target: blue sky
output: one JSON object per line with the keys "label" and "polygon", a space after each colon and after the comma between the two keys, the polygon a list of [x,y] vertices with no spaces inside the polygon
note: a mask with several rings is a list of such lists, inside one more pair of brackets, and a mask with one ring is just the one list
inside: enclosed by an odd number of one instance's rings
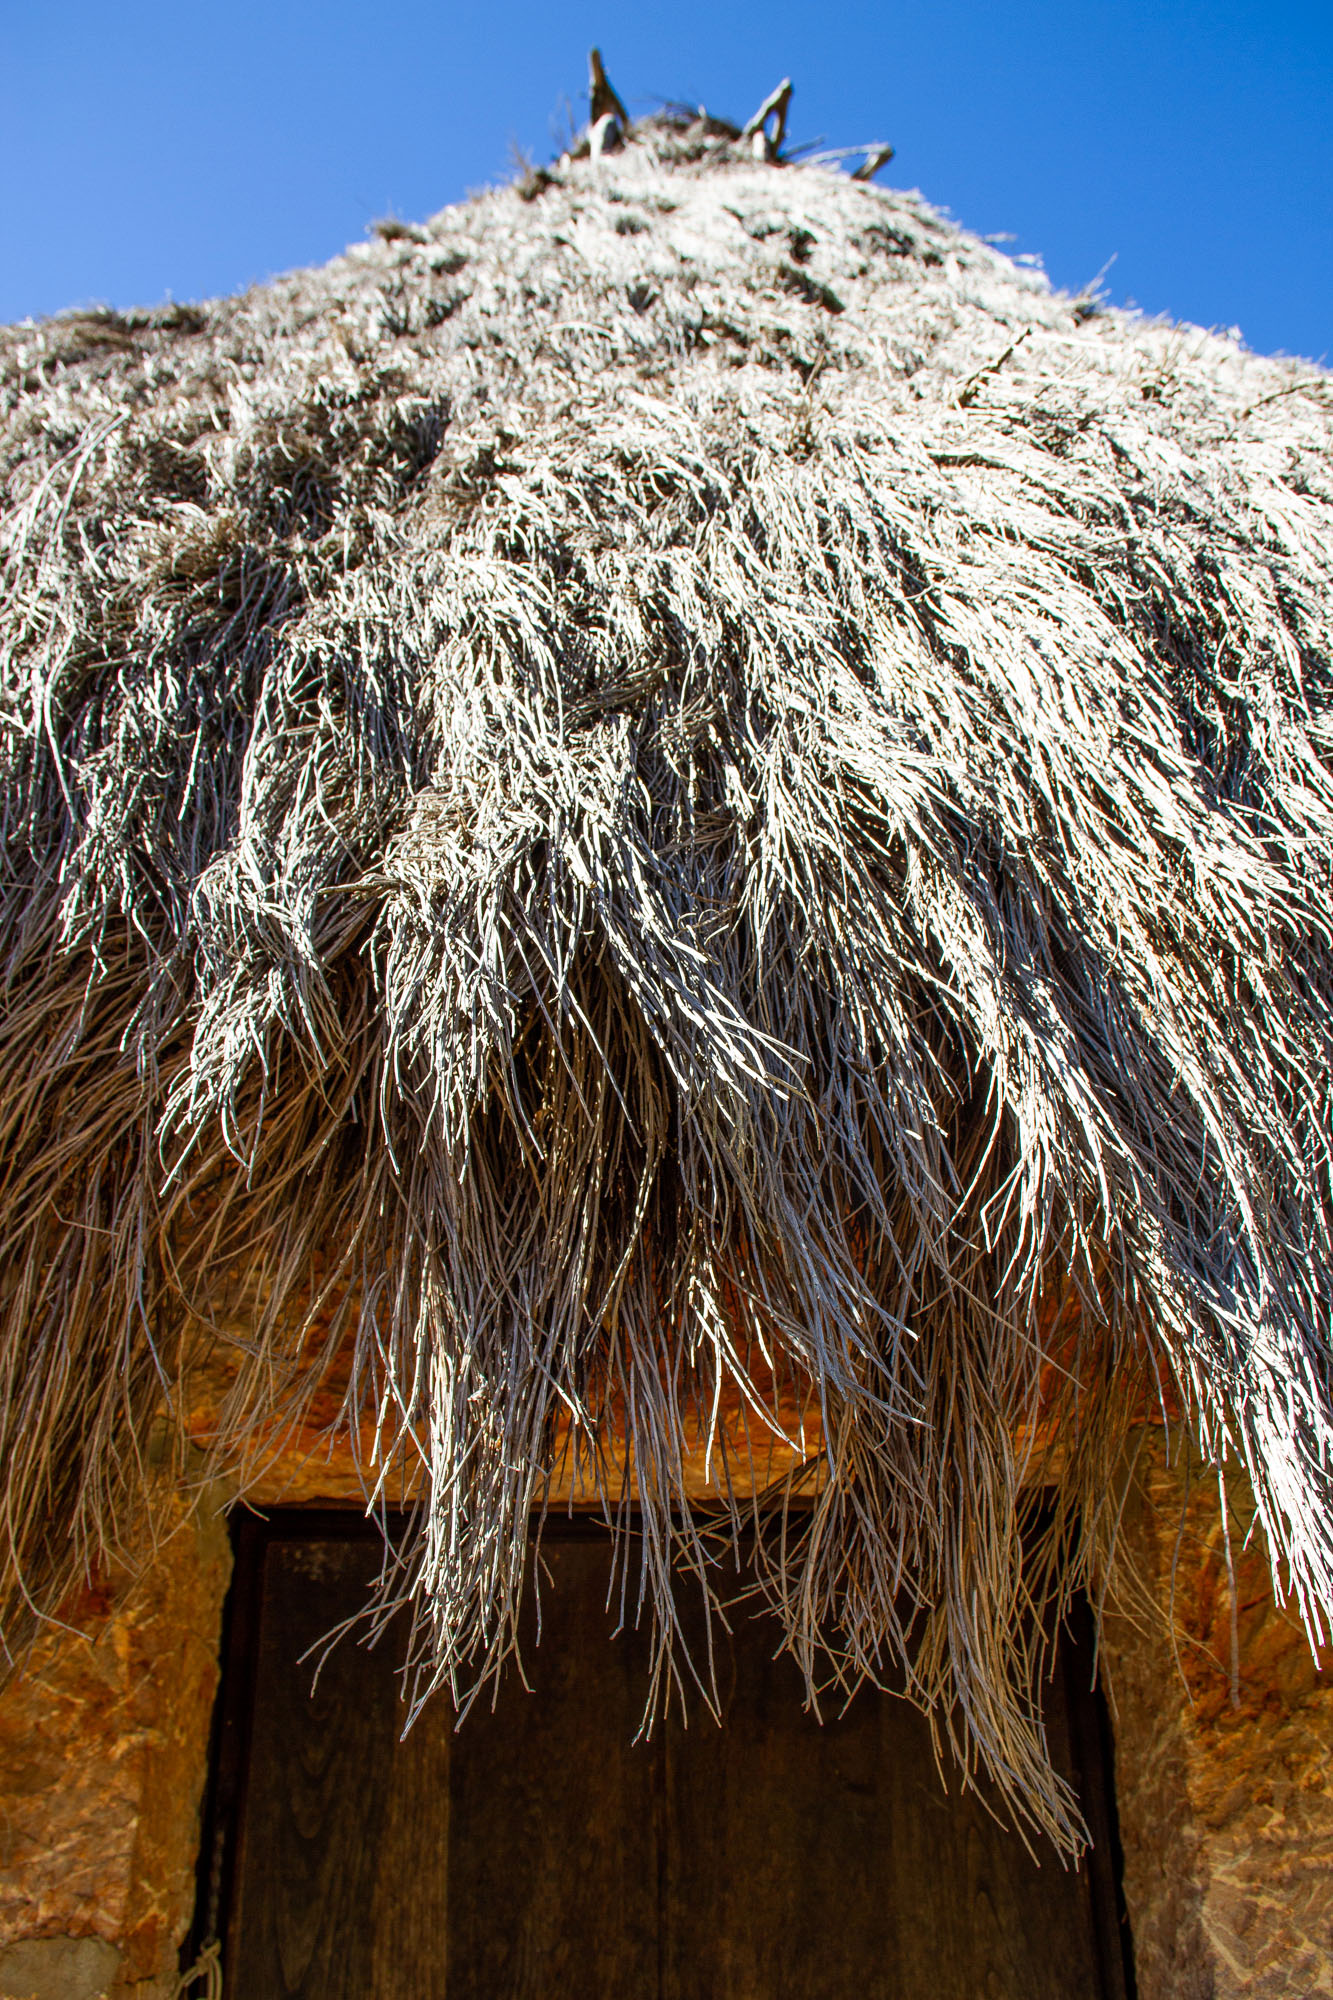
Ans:
{"label": "blue sky", "polygon": [[507,172],[514,145],[542,159],[553,151],[563,100],[580,110],[588,43],[596,40],[632,113],[676,96],[743,119],[785,72],[795,79],[792,139],[848,143],[885,137],[899,149],[885,180],[918,188],[975,230],[1014,233],[1016,251],[1040,253],[1055,281],[1078,288],[1114,257],[1107,282],[1115,300],[1210,325],[1238,325],[1254,349],[1333,357],[1333,7],[1285,0],[1087,4],[1087,0],[886,0],[794,5],[785,0],[680,0],[655,6],[368,0],[97,0],[0,0],[0,127],[6,194],[0,205],[0,320],[97,300],[121,306],[211,295],[337,252],[379,215],[422,216]]}

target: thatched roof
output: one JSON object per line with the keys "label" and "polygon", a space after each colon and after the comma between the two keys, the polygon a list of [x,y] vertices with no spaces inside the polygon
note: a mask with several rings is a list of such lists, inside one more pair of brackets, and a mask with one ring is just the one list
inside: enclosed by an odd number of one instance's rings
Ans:
{"label": "thatched roof", "polygon": [[1327,374],[1064,295],[926,206],[668,112],[601,157],[576,158],[234,299],[143,314],[77,313],[3,333],[3,1342],[0,1377],[10,1589],[45,1606],[127,1516],[188,1358],[246,1303],[244,1362],[218,1451],[239,1453],[253,1415],[303,1390],[355,1328],[346,1422],[377,1419],[381,1453],[422,1459],[423,1532],[407,1553],[424,1674],[458,1682],[506,1654],[553,1453],[577,1449],[592,1494],[623,1428],[638,1478],[624,1596],[671,1635],[672,1565],[704,1570],[711,1545],[680,1507],[683,1415],[740,1392],[756,1435],[796,1382],[825,1441],[803,1505],[759,1504],[757,1572],[811,1681],[902,1680],[1042,1824],[1072,1825],[1038,1723],[1039,1611],[1105,1569],[1126,1432],[1157,1406],[1244,1461],[1281,1571],[1314,1621],[1333,1608],[1329,1347],[1333,405]]}

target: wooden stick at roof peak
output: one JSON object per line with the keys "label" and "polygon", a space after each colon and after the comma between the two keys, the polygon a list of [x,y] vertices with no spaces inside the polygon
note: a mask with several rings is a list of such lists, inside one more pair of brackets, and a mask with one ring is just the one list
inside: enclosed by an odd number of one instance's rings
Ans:
{"label": "wooden stick at roof peak", "polygon": [[623,104],[607,77],[599,48],[593,47],[589,53],[589,97],[590,101],[589,124],[594,127],[609,113],[618,119],[623,128],[628,128],[631,122]]}
{"label": "wooden stick at roof peak", "polygon": [[[751,140],[757,157],[769,160],[776,160],[784,141],[788,111],[793,91],[791,78],[785,78],[770,94],[742,130],[741,138]],[[775,121],[773,132],[767,130],[770,118]]]}

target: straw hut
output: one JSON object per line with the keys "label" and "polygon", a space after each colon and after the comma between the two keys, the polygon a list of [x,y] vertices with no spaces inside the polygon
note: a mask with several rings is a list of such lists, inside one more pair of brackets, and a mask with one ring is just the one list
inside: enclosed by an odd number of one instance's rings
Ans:
{"label": "straw hut", "polygon": [[[551,167],[236,298],[145,313],[79,312],[3,332],[3,1018],[0,1022],[0,1419],[8,1682],[0,1699],[0,1992],[46,1996],[228,1994],[963,1994],[1289,1995],[1333,1991],[1333,1702],[1315,1667],[1332,1606],[1330,1032],[1333,1021],[1333,399],[1321,370],[1069,295],[873,174],[886,156],[788,160],[785,87],[744,128],[676,107],[633,125],[595,63],[589,130]],[[311,1645],[347,1624],[310,1696]]]}

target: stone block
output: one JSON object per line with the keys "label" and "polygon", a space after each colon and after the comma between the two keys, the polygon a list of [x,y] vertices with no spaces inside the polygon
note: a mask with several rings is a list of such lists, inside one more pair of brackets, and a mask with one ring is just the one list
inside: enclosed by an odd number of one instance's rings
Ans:
{"label": "stone block", "polygon": [[0,1948],[0,2000],[109,2000],[121,1965],[121,1953],[104,1939],[56,1936],[22,1941]]}
{"label": "stone block", "polygon": [[138,1573],[117,1572],[93,1584],[65,1609],[64,1624],[41,1632],[22,1670],[0,1693],[0,1952],[5,1980],[38,1979],[33,1992],[75,2000],[103,1992],[151,2000],[174,1991],[178,1950],[193,1915],[199,1819],[218,1666],[221,1613],[231,1561],[226,1531],[214,1498],[192,1511],[168,1502],[159,1518],[157,1547]]}
{"label": "stone block", "polygon": [[1138,1579],[1104,1629],[1103,1656],[1114,1715],[1117,1797],[1140,2000],[1302,2000],[1333,1993],[1333,1688],[1292,1608],[1275,1600],[1267,1551],[1248,1486],[1234,1467],[1227,1473],[1225,1520],[1216,1475],[1181,1451],[1171,1463],[1160,1441],[1143,1452],[1140,1477],[1125,1517],[1123,1553]]}

